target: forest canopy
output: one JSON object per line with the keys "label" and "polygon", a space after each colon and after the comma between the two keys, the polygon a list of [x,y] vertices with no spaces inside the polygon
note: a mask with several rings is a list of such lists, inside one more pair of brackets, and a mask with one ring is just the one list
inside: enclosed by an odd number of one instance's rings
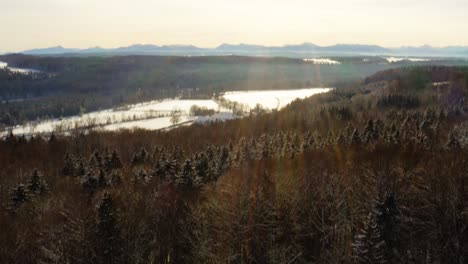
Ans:
{"label": "forest canopy", "polygon": [[68,136],[32,137],[28,138],[11,134],[0,142],[0,226],[5,227],[0,234],[0,263],[335,263],[464,263],[468,258],[468,120],[468,68],[428,66],[403,68],[377,73],[361,81],[349,82],[339,89],[294,102],[282,110],[253,115],[242,119],[183,127],[167,131],[145,131],[93,132]]}

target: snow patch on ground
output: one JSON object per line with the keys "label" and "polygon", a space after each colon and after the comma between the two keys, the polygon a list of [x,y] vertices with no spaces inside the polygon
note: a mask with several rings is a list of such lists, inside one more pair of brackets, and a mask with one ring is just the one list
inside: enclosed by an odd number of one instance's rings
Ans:
{"label": "snow patch on ground", "polygon": [[230,101],[237,102],[248,106],[251,108],[255,108],[256,105],[259,104],[264,108],[270,109],[279,109],[284,107],[296,99],[302,99],[316,94],[328,92],[331,88],[307,88],[309,89],[286,90],[264,91],[240,91],[226,92],[222,97]]}
{"label": "snow patch on ground", "polygon": [[304,58],[303,61],[308,62],[313,62],[315,64],[321,64],[336,65],[341,64],[341,62],[327,58]]}
{"label": "snow patch on ground", "polygon": [[[133,129],[137,128],[140,129],[153,130],[157,130],[173,126],[174,125],[171,120],[171,117],[163,117],[159,118],[149,119],[119,123],[107,125],[99,128],[107,131],[113,131],[125,129]],[[179,120],[178,124],[182,124],[187,122],[194,121],[197,117],[189,116],[181,116]]]}
{"label": "snow patch on ground", "polygon": [[135,113],[142,112],[152,111],[165,112],[169,112],[176,111],[183,112],[188,114],[190,112],[190,108],[194,105],[200,106],[201,107],[205,107],[209,109],[218,110],[218,104],[212,100],[184,100],[174,99],[176,100],[168,99],[170,100],[159,101],[155,101],[143,104],[138,105],[134,105],[130,110]]}
{"label": "snow patch on ground", "polygon": [[33,69],[22,68],[12,67],[8,67],[8,63],[0,61],[0,69],[4,68],[8,68],[11,71],[15,73],[27,74],[32,73],[37,73],[41,72],[41,71]]}
{"label": "snow patch on ground", "polygon": [[385,59],[390,63],[405,61],[416,62],[420,62],[429,61],[429,59],[419,58],[400,57],[386,57]]}
{"label": "snow patch on ground", "polygon": [[[204,123],[229,120],[240,117],[234,115],[231,110],[222,107],[214,100],[194,100],[166,99],[161,101],[152,101],[130,105],[115,109],[111,109],[84,114],[80,116],[74,116],[61,119],[53,119],[40,122],[34,122],[21,126],[17,126],[0,133],[0,137],[6,136],[10,130],[16,135],[48,134],[53,132],[61,133],[77,129],[94,129],[110,131],[124,129],[129,129],[138,128],[152,130],[156,130],[194,123]],[[239,103],[253,109],[258,104],[267,109],[279,109],[284,107],[296,99],[302,99],[320,93],[328,92],[331,88],[309,88],[307,89],[263,91],[237,91],[227,92],[221,96],[229,101]],[[190,108],[194,105],[217,111],[212,116],[189,116]],[[179,117],[177,124],[172,123],[171,116],[176,110]]]}

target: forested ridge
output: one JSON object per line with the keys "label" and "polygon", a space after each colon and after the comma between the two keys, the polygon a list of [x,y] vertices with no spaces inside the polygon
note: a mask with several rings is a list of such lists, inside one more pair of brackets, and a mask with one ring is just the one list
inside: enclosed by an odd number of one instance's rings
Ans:
{"label": "forested ridge", "polygon": [[224,122],[179,128],[168,131],[145,131],[93,132],[65,137],[53,135],[48,138],[10,135],[0,142],[0,227],[0,263],[466,263],[468,259],[468,102],[468,69],[463,67],[435,67],[409,67],[379,73],[359,82],[350,82],[344,87],[292,103],[282,110]]}

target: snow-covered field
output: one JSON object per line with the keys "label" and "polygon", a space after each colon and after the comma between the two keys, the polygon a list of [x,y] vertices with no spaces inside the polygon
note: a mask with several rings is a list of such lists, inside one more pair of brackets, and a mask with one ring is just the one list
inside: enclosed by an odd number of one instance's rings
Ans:
{"label": "snow-covered field", "polygon": [[342,64],[338,61],[327,58],[306,58],[302,60],[306,62],[313,62],[315,64],[326,64],[333,65]]}
{"label": "snow-covered field", "polygon": [[164,112],[180,111],[181,112],[189,113],[190,109],[194,104],[201,107],[205,107],[209,109],[218,110],[218,104],[212,100],[181,100],[175,99],[177,100],[172,100],[154,101],[152,102],[139,104],[131,107],[131,111],[136,113],[141,112],[153,111]]}
{"label": "snow-covered field", "polygon": [[391,63],[405,61],[405,60],[413,62],[420,62],[429,61],[429,59],[419,58],[400,57],[386,57],[385,60],[386,58],[389,63]]}
{"label": "snow-covered field", "polygon": [[[217,121],[221,121],[238,118],[228,109],[219,105],[216,100],[191,100],[167,99],[160,101],[151,101],[127,106],[122,108],[99,111],[61,119],[56,119],[37,122],[32,122],[26,125],[10,128],[3,132],[0,132],[0,137],[7,135],[8,131],[12,131],[16,135],[23,134],[27,135],[57,132],[58,133],[70,131],[76,129],[90,129],[112,131],[122,129],[127,129],[138,128],[152,130],[156,130],[171,127],[175,125],[187,125],[193,123],[203,123]],[[221,97],[231,102],[236,102],[246,106],[249,108],[253,108],[258,104],[267,109],[276,109],[283,108],[294,100],[299,98],[302,99],[320,93],[328,92],[331,88],[311,88],[307,89],[264,91],[239,91],[227,92]],[[190,116],[190,108],[194,105],[216,111],[212,116]],[[173,114],[179,116],[176,123],[172,118]]]}
{"label": "snow-covered field", "polygon": [[10,67],[8,67],[8,63],[0,61],[0,68],[7,68],[11,71],[17,73],[27,74],[32,73],[39,73],[40,71],[38,70],[22,68]]}
{"label": "snow-covered field", "polygon": [[258,91],[239,91],[227,92],[222,96],[226,99],[230,101],[237,102],[247,105],[251,108],[253,108],[258,104],[265,108],[270,109],[278,109],[284,107],[296,99],[301,99],[320,93],[328,92],[331,88],[307,88],[309,89],[286,90]]}

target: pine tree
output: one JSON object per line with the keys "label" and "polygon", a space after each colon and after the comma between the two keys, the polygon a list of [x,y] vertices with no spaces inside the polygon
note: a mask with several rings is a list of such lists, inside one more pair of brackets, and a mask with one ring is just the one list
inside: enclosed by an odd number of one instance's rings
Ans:
{"label": "pine tree", "polygon": [[358,145],[362,143],[361,137],[359,131],[356,129],[354,129],[353,133],[352,133],[350,141],[352,145]]}
{"label": "pine tree", "polygon": [[10,200],[10,209],[13,210],[17,210],[23,204],[27,202],[31,201],[30,195],[27,191],[26,187],[22,184],[18,184],[16,187],[11,190],[10,195],[9,202]]}
{"label": "pine tree", "polygon": [[333,146],[335,142],[334,143],[334,139],[333,135],[332,130],[329,130],[327,135],[327,139],[326,142],[327,146]]}
{"label": "pine tree", "polygon": [[111,172],[110,177],[110,183],[112,186],[116,186],[121,184],[122,182],[122,176],[120,172],[116,170],[115,170]]}
{"label": "pine tree", "polygon": [[77,163],[77,165],[75,169],[75,174],[76,176],[80,176],[81,177],[85,175],[86,171],[83,160],[80,157],[79,160]]}
{"label": "pine tree", "polygon": [[300,151],[299,139],[298,138],[295,132],[292,132],[290,135],[287,147],[288,147],[288,151],[290,155],[290,158],[295,158]]}
{"label": "pine tree", "polygon": [[105,173],[103,169],[101,169],[99,170],[98,183],[98,187],[101,188],[106,188],[108,185],[108,181]]}
{"label": "pine tree", "polygon": [[106,172],[109,172],[113,170],[122,168],[122,163],[116,151],[117,150],[113,150],[111,154],[105,156],[105,160],[104,165]]}
{"label": "pine tree", "polygon": [[44,194],[48,191],[48,187],[46,182],[38,171],[37,169],[34,169],[27,183],[27,189],[30,194],[35,195],[40,195]]}
{"label": "pine tree", "polygon": [[399,247],[400,239],[400,216],[401,214],[395,196],[389,194],[383,203],[377,204],[376,209],[377,219],[377,223],[380,227],[382,239],[385,241],[385,247],[384,247],[386,259],[392,263],[397,263],[401,262],[398,251]]}
{"label": "pine tree", "polygon": [[168,155],[167,156],[164,162],[164,166],[165,178],[166,179],[173,181],[175,181],[175,179],[179,171],[179,165],[178,161],[174,156],[173,154],[171,155],[172,154]]}
{"label": "pine tree", "polygon": [[306,151],[312,147],[313,145],[313,139],[312,134],[309,130],[304,137],[301,145],[301,149],[304,151]]}
{"label": "pine tree", "polygon": [[400,133],[398,129],[395,125],[396,124],[392,124],[388,137],[389,137],[389,143],[398,144],[400,140]]}
{"label": "pine tree", "polygon": [[160,158],[154,163],[152,172],[151,173],[153,178],[159,179],[160,181],[164,181],[165,179],[164,163]]}
{"label": "pine tree", "polygon": [[132,160],[132,164],[133,166],[145,163],[146,162],[148,157],[148,153],[145,148],[142,148],[134,154]]}
{"label": "pine tree", "polygon": [[446,148],[449,149],[458,149],[462,146],[461,145],[458,139],[453,131],[452,130],[449,134],[448,139],[448,143],[447,141]]}
{"label": "pine tree", "polygon": [[208,182],[212,180],[209,166],[209,162],[205,154],[204,153],[200,153],[195,156],[194,161],[195,164],[194,167],[197,176],[201,178],[202,182]]}
{"label": "pine tree", "polygon": [[96,254],[98,263],[118,263],[120,259],[121,253],[120,233],[117,224],[117,218],[116,211],[114,207],[112,198],[110,194],[106,193],[101,200],[98,206],[97,212],[96,233]]}
{"label": "pine tree", "polygon": [[96,191],[99,186],[99,181],[97,177],[93,175],[93,173],[92,171],[88,171],[88,172],[81,180],[81,185],[85,192],[92,194]]}
{"label": "pine tree", "polygon": [[98,169],[102,167],[103,163],[102,164],[102,159],[100,154],[96,149],[91,156],[90,155],[89,163],[90,164],[88,164],[91,169]]}
{"label": "pine tree", "polygon": [[56,133],[52,133],[49,138],[48,141],[49,145],[50,144],[57,142],[57,138],[55,134]]}
{"label": "pine tree", "polygon": [[225,146],[222,146],[220,149],[218,157],[219,162],[222,173],[230,168],[229,152],[229,148]]}
{"label": "pine tree", "polygon": [[373,213],[369,213],[366,219],[365,219],[363,227],[360,231],[355,237],[353,244],[353,248],[354,256],[357,262],[358,263],[367,264],[386,263],[384,256],[384,249],[385,243],[380,232],[380,229],[376,220],[377,220]]}
{"label": "pine tree", "polygon": [[338,137],[336,139],[337,144],[341,146],[343,146],[347,144],[347,138],[343,130],[340,130],[338,133]]}
{"label": "pine tree", "polygon": [[118,169],[122,168],[122,161],[120,161],[119,154],[118,156],[117,151],[113,150],[111,156],[110,160],[110,164],[109,165],[111,169]]}
{"label": "pine tree", "polygon": [[364,131],[362,137],[362,141],[363,143],[367,143],[371,141],[376,139],[376,132],[374,127],[374,123],[372,119],[369,119],[364,129]]}
{"label": "pine tree", "polygon": [[190,188],[199,186],[201,183],[201,179],[197,176],[191,161],[190,159],[187,159],[182,166],[182,167],[179,174],[177,175],[176,180],[177,185]]}
{"label": "pine tree", "polygon": [[67,153],[64,158],[64,165],[62,169],[62,175],[67,176],[73,176],[75,172],[75,166],[74,161],[70,154]]}
{"label": "pine tree", "polygon": [[257,143],[257,152],[256,150],[257,155],[256,159],[262,159],[267,158],[270,154],[269,146],[267,136],[264,134],[262,134],[259,139]]}
{"label": "pine tree", "polygon": [[133,175],[133,182],[136,184],[145,184],[149,183],[151,179],[150,177],[144,169],[140,169],[138,172],[134,172]]}

